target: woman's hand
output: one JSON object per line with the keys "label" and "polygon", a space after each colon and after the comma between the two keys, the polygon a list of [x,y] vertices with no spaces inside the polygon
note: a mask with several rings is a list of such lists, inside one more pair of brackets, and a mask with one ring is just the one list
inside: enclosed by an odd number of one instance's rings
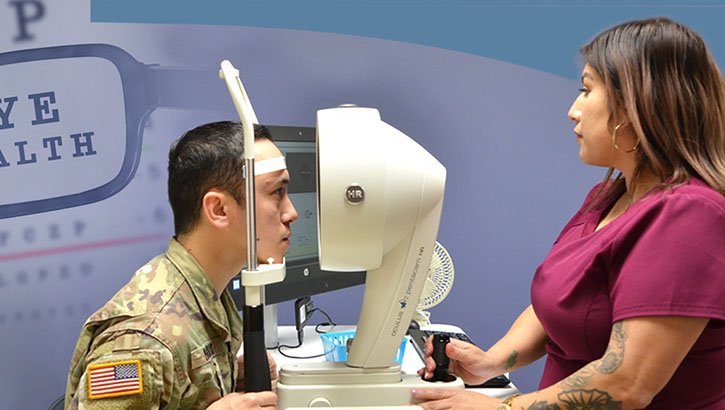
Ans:
{"label": "woman's hand", "polygon": [[417,400],[426,400],[422,403],[412,403],[421,407],[426,410],[451,409],[472,409],[479,410],[494,409],[501,401],[501,399],[491,397],[475,392],[463,390],[441,389],[416,389],[411,391],[412,397]]}
{"label": "woman's hand", "polygon": [[[449,372],[459,377],[466,383],[470,385],[475,385],[480,384],[500,374],[495,365],[491,357],[477,346],[452,338],[446,346],[446,354],[450,360],[449,367]],[[417,372],[425,379],[430,379],[433,375],[436,365],[431,355],[433,348],[431,335],[426,341],[425,346],[426,350],[425,359],[425,367]]]}

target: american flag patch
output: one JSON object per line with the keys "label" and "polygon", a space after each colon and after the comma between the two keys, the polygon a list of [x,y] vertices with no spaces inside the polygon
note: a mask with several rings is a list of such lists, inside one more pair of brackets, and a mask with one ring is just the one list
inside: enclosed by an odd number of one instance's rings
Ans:
{"label": "american flag patch", "polygon": [[88,368],[89,392],[89,398],[94,399],[127,395],[137,394],[142,392],[142,387],[141,368],[139,359],[131,361],[123,361],[103,364],[91,365]]}

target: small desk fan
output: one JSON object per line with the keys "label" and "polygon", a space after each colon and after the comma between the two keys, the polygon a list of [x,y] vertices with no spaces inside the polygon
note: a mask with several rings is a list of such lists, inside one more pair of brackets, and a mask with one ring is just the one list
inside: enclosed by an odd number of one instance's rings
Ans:
{"label": "small desk fan", "polygon": [[436,242],[434,248],[423,291],[415,313],[414,312],[413,319],[421,328],[430,324],[430,313],[426,310],[440,303],[448,294],[452,287],[454,279],[454,269],[451,257],[444,247],[440,243]]}

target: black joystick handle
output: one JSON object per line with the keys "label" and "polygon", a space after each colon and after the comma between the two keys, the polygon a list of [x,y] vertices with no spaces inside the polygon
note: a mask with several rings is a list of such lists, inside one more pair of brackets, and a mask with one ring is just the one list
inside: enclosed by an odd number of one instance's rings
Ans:
{"label": "black joystick handle", "polygon": [[448,381],[448,370],[450,361],[446,354],[446,346],[450,341],[449,335],[435,334],[433,336],[433,348],[432,357],[436,364],[436,367],[431,381]]}

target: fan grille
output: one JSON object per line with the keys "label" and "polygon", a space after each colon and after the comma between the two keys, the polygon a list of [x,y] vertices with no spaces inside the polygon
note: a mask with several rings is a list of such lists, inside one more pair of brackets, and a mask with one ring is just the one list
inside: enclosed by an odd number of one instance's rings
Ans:
{"label": "fan grille", "polygon": [[434,247],[430,266],[418,308],[419,309],[426,309],[436,305],[446,297],[452,287],[454,276],[454,269],[451,257],[443,247],[437,241]]}

